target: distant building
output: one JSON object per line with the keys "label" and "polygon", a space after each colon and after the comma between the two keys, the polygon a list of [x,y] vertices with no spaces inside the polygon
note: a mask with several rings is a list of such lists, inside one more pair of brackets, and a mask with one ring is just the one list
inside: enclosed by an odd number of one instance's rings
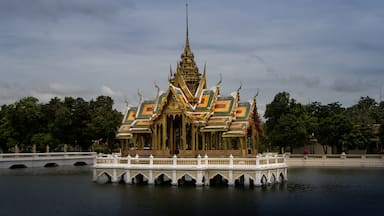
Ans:
{"label": "distant building", "polygon": [[186,157],[193,157],[206,154],[210,156],[226,156],[231,155],[238,156],[256,155],[258,147],[259,139],[263,134],[256,104],[256,95],[251,101],[240,101],[240,88],[230,95],[225,96],[220,93],[220,81],[212,88],[207,88],[205,65],[202,75],[196,64],[190,47],[187,22],[186,41],[184,51],[181,55],[181,60],[177,66],[176,71],[170,71],[169,84],[168,88],[164,93],[159,88],[155,99],[147,99],[141,98],[137,106],[128,106],[121,125],[116,136],[121,143],[123,155],[137,155],[170,156],[175,155]]}

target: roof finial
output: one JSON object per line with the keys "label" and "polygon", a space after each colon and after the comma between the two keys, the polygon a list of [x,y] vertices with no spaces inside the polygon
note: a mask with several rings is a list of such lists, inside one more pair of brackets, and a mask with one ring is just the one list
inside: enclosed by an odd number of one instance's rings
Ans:
{"label": "roof finial", "polygon": [[126,97],[124,101],[127,107],[129,106],[128,97]]}
{"label": "roof finial", "polygon": [[242,88],[242,82],[240,80],[240,86],[237,90],[238,93]]}
{"label": "roof finial", "polygon": [[137,92],[139,97],[140,103],[142,102],[144,97],[143,96],[140,91],[140,89],[137,89]]}
{"label": "roof finial", "polygon": [[219,80],[216,85],[220,85],[222,82],[222,75],[223,74],[219,73]]}
{"label": "roof finial", "polygon": [[189,23],[188,20],[188,1],[186,1],[186,46],[189,46],[189,34],[188,27]]}

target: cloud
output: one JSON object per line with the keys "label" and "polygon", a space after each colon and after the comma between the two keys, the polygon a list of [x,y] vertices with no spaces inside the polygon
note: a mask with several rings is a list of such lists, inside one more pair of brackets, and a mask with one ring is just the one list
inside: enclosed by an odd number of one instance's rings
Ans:
{"label": "cloud", "polygon": [[[248,100],[260,89],[259,104],[263,106],[271,101],[276,93],[284,90],[304,101],[315,99],[325,103],[337,101],[348,105],[363,94],[370,94],[384,82],[383,72],[384,68],[384,17],[382,13],[384,1],[315,1],[293,0],[288,4],[283,0],[272,1],[265,0],[217,1],[195,1],[190,3],[190,43],[201,72],[206,60],[208,87],[217,83],[219,73],[223,75],[222,93],[233,92],[243,81],[242,99]],[[185,33],[184,2],[172,0],[157,1],[99,0],[1,0],[0,5],[0,103],[13,102],[21,97],[33,94],[45,100],[54,96],[74,96],[88,99],[102,93],[113,97],[116,103],[122,103],[127,97],[133,105],[138,100],[136,92],[139,87],[147,98],[154,96],[156,91],[152,83],[155,79],[163,90],[168,87],[169,64],[175,65],[184,47]]]}
{"label": "cloud", "polygon": [[96,91],[93,90],[86,87],[77,86],[72,84],[68,84],[55,82],[44,84],[32,86],[22,86],[18,84],[12,83],[0,82],[0,104],[7,104],[12,103],[21,98],[28,96],[32,96],[37,98],[44,103],[48,102],[51,98],[56,97],[63,98],[67,96],[78,97],[83,97],[88,99],[97,95]]}
{"label": "cloud", "polygon": [[335,80],[334,81],[331,85],[331,89],[336,91],[339,92],[343,92],[347,93],[354,92],[358,92],[366,90],[370,88],[371,88],[370,83],[364,80],[358,79],[360,80],[349,79],[345,79],[339,78]]}
{"label": "cloud", "polygon": [[0,105],[5,104],[13,103],[15,100],[16,99],[24,97],[27,95],[28,95],[28,91],[25,89],[24,89],[17,84],[11,83],[0,82]]}
{"label": "cloud", "polygon": [[120,92],[117,92],[111,89],[110,87],[103,85],[101,88],[101,94],[104,95],[113,97],[122,98],[123,96],[124,95]]}
{"label": "cloud", "polygon": [[134,8],[135,6],[132,1],[124,0],[113,1],[95,0],[34,0],[30,2],[21,0],[2,0],[0,3],[0,17],[5,18],[15,18],[34,19],[43,20],[50,19],[56,21],[60,20],[60,19],[78,15],[94,17],[98,18],[103,17],[113,16],[117,15],[119,11],[125,8]]}
{"label": "cloud", "polygon": [[299,74],[293,74],[288,77],[289,78],[284,78],[280,81],[283,83],[289,83],[295,85],[300,85],[304,86],[308,88],[314,88],[319,86],[320,82],[320,78],[318,77],[311,77]]}

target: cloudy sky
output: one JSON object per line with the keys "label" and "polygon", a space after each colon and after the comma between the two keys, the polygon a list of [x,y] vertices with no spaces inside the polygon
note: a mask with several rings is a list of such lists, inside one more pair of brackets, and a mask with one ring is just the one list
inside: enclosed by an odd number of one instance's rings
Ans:
{"label": "cloudy sky", "polygon": [[[281,91],[288,91],[292,97],[303,103],[319,101],[325,104],[338,101],[347,106],[357,102],[361,96],[370,96],[380,101],[380,91],[384,96],[384,0],[230,0],[189,0],[189,25],[191,46],[200,69],[207,63],[208,86],[214,86],[222,73],[222,93],[229,94],[242,85],[241,95],[243,100],[251,99],[259,88],[258,104],[262,113],[266,104],[271,102],[275,94]],[[167,87],[170,64],[174,69],[183,49],[185,40],[185,0],[0,0],[0,104],[12,103],[27,95],[35,96],[43,103],[54,97],[82,97],[88,100],[102,94],[112,96],[118,109],[122,111],[126,98],[131,105],[138,102],[138,88],[146,98],[155,97],[154,80],[164,91]]]}

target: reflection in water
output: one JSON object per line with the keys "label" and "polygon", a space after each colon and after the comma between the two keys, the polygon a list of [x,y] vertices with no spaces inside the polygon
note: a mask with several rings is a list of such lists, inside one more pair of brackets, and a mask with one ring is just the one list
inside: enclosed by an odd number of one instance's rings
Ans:
{"label": "reflection in water", "polygon": [[233,187],[181,187],[169,186],[109,184],[97,184],[91,181],[92,177],[92,171],[89,167],[66,167],[32,168],[13,170],[0,170],[0,186],[2,197],[0,204],[1,215],[181,215],[238,215],[242,214],[265,215],[287,214],[292,215],[364,215],[368,210],[372,215],[382,211],[381,204],[384,196],[384,169],[307,169],[303,168],[289,169],[288,180],[287,184],[251,188]]}

